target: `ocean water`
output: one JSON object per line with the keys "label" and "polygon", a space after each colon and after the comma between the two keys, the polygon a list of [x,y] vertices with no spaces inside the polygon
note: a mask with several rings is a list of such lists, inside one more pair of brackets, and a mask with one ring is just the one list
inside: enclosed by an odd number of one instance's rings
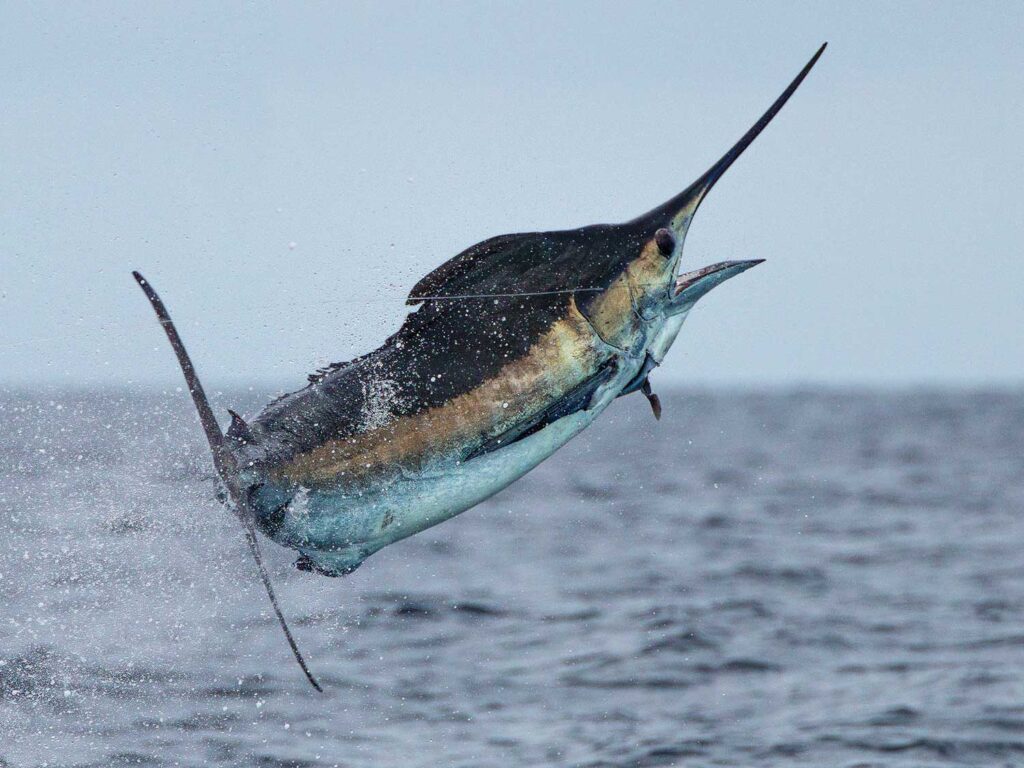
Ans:
{"label": "ocean water", "polygon": [[[0,765],[5,766],[803,766],[1024,765],[1024,392],[936,392],[802,391],[717,393],[702,390],[662,392],[666,414],[656,424],[639,394],[616,403],[598,424],[511,488],[462,516],[380,552],[348,578],[329,579],[293,570],[294,555],[267,542],[264,549],[287,616],[326,694],[310,690],[292,659],[255,576],[239,529],[213,498],[212,470],[192,408],[183,392],[4,393],[0,398]],[[253,408],[256,395],[224,393],[216,403]]]}

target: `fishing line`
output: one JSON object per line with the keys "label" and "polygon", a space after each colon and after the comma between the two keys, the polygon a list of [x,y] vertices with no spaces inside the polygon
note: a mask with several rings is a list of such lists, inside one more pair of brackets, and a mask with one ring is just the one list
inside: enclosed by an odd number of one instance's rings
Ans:
{"label": "fishing line", "polygon": [[[447,301],[513,298],[524,298],[582,293],[598,293],[605,289],[589,287],[582,287],[546,291],[442,295],[434,295],[411,297],[412,301]],[[293,307],[299,305],[307,307],[377,305],[405,300],[395,295],[371,298],[341,298],[299,302],[280,299],[251,305],[254,310],[279,308],[284,306]],[[0,345],[0,349],[11,350],[23,347],[42,346],[50,342],[66,340],[69,336],[63,335],[22,340]],[[259,317],[249,319],[237,317],[233,318],[229,315],[216,320],[216,328],[234,328],[249,327],[266,321]],[[93,321],[92,330],[101,322],[111,323],[111,315],[78,315],[79,322]],[[195,328],[201,327],[201,321],[194,321],[190,327]],[[233,304],[233,308],[238,308],[239,304]]]}
{"label": "fishing line", "polygon": [[446,296],[448,295],[425,296],[410,296],[409,299],[414,301],[439,300],[479,299],[494,298],[508,298],[542,296],[574,293],[583,292],[600,292],[605,289],[597,288],[573,288],[548,291],[534,292],[510,293],[475,294],[458,295]]}

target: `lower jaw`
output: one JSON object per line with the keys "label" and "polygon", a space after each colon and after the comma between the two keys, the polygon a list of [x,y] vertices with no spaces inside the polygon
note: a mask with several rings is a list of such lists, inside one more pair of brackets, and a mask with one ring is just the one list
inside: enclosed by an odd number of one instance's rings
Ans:
{"label": "lower jaw", "polygon": [[661,364],[675,340],[689,312],[689,307],[677,313],[668,316],[662,326],[656,333],[648,346],[647,351],[656,362]]}

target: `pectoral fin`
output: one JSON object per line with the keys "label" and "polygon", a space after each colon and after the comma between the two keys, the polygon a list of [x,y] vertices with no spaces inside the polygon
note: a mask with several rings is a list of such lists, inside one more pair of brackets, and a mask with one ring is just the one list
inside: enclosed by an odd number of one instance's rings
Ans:
{"label": "pectoral fin", "polygon": [[615,371],[615,363],[608,362],[594,374],[543,410],[499,434],[486,440],[466,457],[465,462],[482,455],[507,446],[539,431],[550,424],[572,414],[589,408],[593,397],[598,388],[612,377]]}

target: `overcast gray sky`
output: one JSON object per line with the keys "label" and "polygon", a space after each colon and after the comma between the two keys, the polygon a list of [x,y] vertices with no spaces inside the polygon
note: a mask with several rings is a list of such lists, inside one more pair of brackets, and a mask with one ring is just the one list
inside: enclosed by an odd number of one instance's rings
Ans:
{"label": "overcast gray sky", "polygon": [[762,257],[769,262],[714,291],[694,312],[656,382],[736,383],[1014,384],[1024,380],[1024,204],[1024,3],[600,4],[324,4],[4,4],[0,12],[0,382],[20,384],[176,383],[179,375],[169,349],[129,271],[142,269],[168,302],[204,378],[214,384],[298,385],[313,367],[372,349],[401,322],[405,294],[418,277],[473,242],[504,232],[566,228],[630,219],[685,187],[742,135],[825,39],[830,48],[796,96],[710,195],[691,230],[684,261],[690,268],[723,259]]}

